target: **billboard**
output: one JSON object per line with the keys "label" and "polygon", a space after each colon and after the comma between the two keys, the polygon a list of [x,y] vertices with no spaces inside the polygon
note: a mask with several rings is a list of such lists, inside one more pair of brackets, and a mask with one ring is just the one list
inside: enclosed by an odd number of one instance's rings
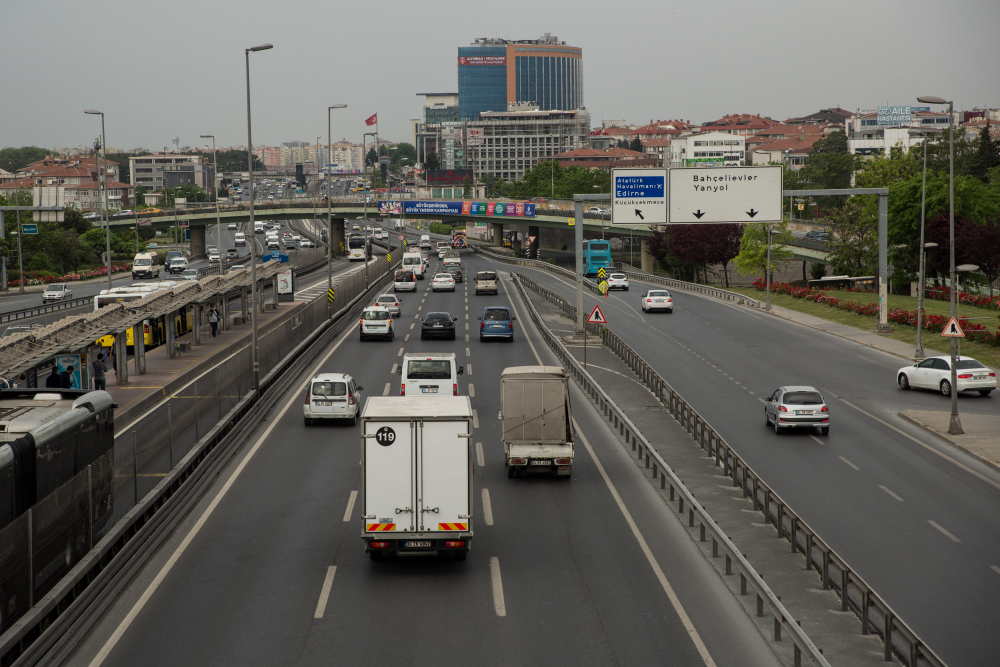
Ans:
{"label": "billboard", "polygon": [[[403,201],[403,214],[426,215],[454,215],[502,217],[524,217],[533,218],[535,214],[535,202],[485,202],[463,201]],[[379,200],[378,204],[380,212],[387,202]],[[400,202],[391,202],[396,206]]]}
{"label": "billboard", "polygon": [[474,179],[473,169],[442,169],[440,170],[426,170],[426,176],[427,184],[436,186],[439,185],[463,185],[464,179],[468,178],[471,183]]}
{"label": "billboard", "polygon": [[484,136],[482,128],[468,128],[466,131],[466,142],[467,146],[480,146],[484,145]]}
{"label": "billboard", "polygon": [[506,66],[506,56],[458,56],[458,66],[482,66],[486,65],[499,66]]}
{"label": "billboard", "polygon": [[401,202],[397,201],[388,202],[386,201],[378,201],[378,212],[381,214],[401,214]]}
{"label": "billboard", "polygon": [[897,106],[893,107],[887,106],[879,106],[877,109],[877,125],[895,125],[910,124],[912,117],[912,107],[908,106]]}

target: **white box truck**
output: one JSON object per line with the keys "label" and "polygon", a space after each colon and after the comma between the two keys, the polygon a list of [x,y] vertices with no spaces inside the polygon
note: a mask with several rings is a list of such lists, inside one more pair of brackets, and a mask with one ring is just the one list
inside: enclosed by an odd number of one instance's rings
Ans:
{"label": "white box truck", "polygon": [[544,473],[567,478],[571,477],[574,454],[574,437],[569,390],[569,375],[563,367],[543,366],[523,366],[505,368],[501,375],[501,409],[499,415],[502,426],[502,433],[508,477],[520,476],[525,473]]}
{"label": "white box truck", "polygon": [[470,399],[465,396],[447,397],[405,396],[405,397],[368,397],[362,416],[363,483],[362,502],[364,524],[361,536],[371,560],[381,560],[385,554],[404,556],[451,554],[456,560],[464,560],[470,551],[473,534],[472,475],[474,471],[471,449],[472,412]]}

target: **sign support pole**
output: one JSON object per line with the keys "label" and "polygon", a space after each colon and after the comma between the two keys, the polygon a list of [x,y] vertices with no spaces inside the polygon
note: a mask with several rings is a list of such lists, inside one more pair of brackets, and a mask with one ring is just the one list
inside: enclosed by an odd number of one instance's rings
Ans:
{"label": "sign support pole", "polygon": [[771,261],[770,257],[771,253],[771,223],[767,223],[766,227],[767,243],[765,273],[766,279],[766,303],[765,310],[771,311],[770,294]]}
{"label": "sign support pole", "polygon": [[575,326],[576,334],[586,334],[584,323],[583,298],[583,253],[582,249],[583,241],[583,227],[584,221],[583,210],[583,200],[574,195],[575,203],[575,225],[574,223],[576,274],[576,321]]}

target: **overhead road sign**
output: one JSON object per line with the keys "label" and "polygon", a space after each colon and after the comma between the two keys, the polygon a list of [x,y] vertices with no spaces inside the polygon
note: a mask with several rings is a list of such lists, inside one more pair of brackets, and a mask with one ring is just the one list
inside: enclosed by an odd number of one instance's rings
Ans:
{"label": "overhead road sign", "polygon": [[29,235],[34,234],[38,234],[38,224],[31,224],[23,223],[21,226],[21,230],[23,234]]}
{"label": "overhead road sign", "polygon": [[599,305],[595,305],[594,309],[592,311],[585,322],[589,323],[602,324],[607,324],[607,321]]}
{"label": "overhead road sign", "polygon": [[752,167],[676,168],[669,169],[669,219],[671,224],[704,223],[741,223],[780,222],[782,218],[782,165]]}
{"label": "overhead road sign", "polygon": [[265,254],[262,258],[262,262],[274,261],[278,261],[280,263],[287,263],[289,259],[288,255],[280,253],[279,251],[273,251],[269,254]]}
{"label": "overhead road sign", "polygon": [[634,224],[668,224],[667,189],[667,169],[612,169],[612,210],[611,225]]}
{"label": "overhead road sign", "polygon": [[941,336],[944,337],[950,337],[959,338],[966,337],[956,317],[951,317],[950,319],[942,331]]}

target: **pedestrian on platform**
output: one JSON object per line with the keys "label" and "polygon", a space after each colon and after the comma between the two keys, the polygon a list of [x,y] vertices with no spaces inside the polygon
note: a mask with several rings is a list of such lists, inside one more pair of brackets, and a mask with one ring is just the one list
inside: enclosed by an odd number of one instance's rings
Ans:
{"label": "pedestrian on platform", "polygon": [[54,365],[51,370],[50,374],[46,379],[45,388],[62,388],[63,384],[62,380],[59,374],[58,368]]}
{"label": "pedestrian on platform", "polygon": [[211,327],[211,333],[212,337],[216,337],[218,328],[219,320],[219,313],[216,308],[212,307],[209,311],[208,315],[208,319]]}
{"label": "pedestrian on platform", "polygon": [[92,364],[95,390],[106,390],[106,378],[107,366],[104,360],[104,354],[102,352],[97,354],[97,358]]}

